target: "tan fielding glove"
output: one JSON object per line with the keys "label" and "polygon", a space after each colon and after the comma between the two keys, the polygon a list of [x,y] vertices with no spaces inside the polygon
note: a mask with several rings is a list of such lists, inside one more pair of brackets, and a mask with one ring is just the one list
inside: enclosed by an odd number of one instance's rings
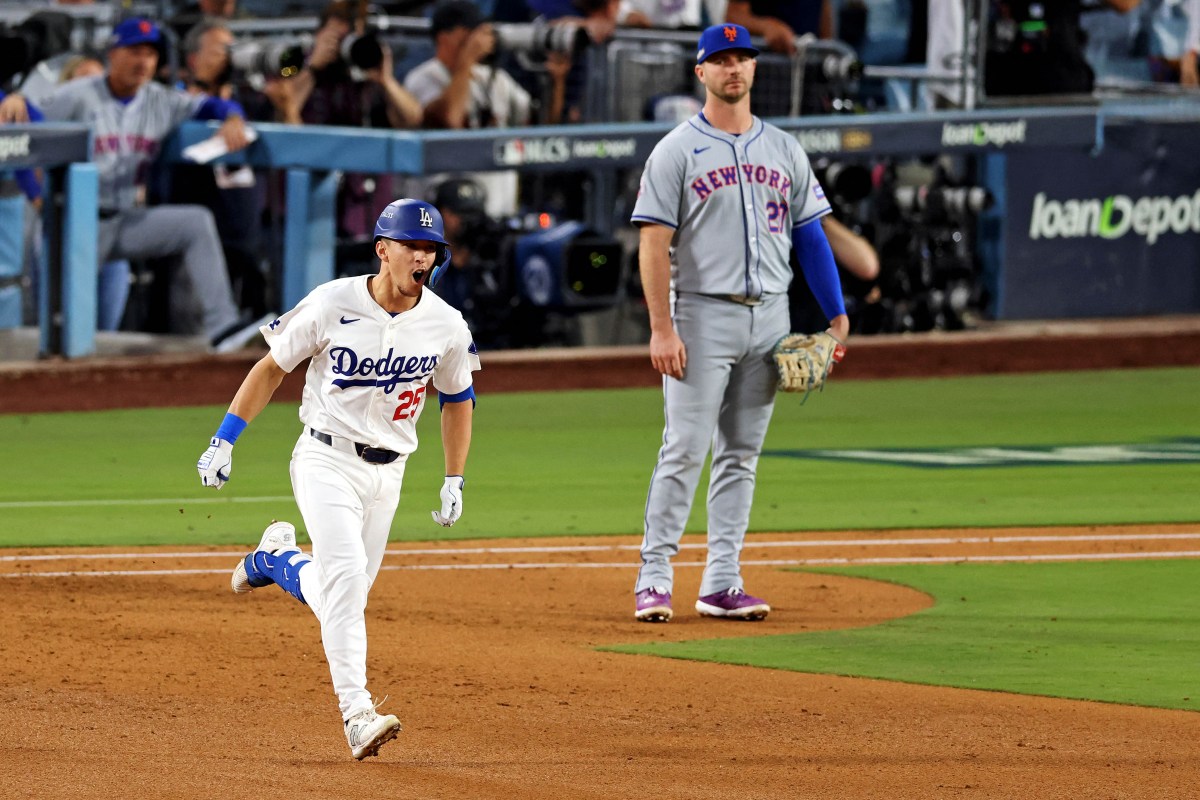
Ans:
{"label": "tan fielding glove", "polygon": [[782,338],[773,349],[772,356],[779,374],[778,387],[779,391],[803,393],[805,401],[809,392],[822,389],[835,364],[841,362],[846,352],[845,344],[827,332],[810,335],[792,333]]}

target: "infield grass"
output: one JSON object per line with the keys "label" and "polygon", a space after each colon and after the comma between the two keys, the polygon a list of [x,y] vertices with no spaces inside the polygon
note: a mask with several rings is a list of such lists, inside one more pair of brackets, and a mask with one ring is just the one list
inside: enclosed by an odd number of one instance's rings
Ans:
{"label": "infield grass", "polygon": [[[231,482],[220,492],[200,487],[194,465],[224,412],[224,406],[0,416],[0,546],[253,543],[270,518],[301,521],[292,499],[286,464],[300,427],[294,402],[271,404],[237,443]],[[438,503],[442,466],[436,405],[425,410],[419,425],[422,447],[408,462],[403,499],[393,529],[394,540],[640,533],[648,480],[661,442],[662,412],[659,390],[637,389],[491,395],[479,398],[462,518],[451,530],[435,527],[428,514]],[[1200,396],[1200,368],[1181,368],[906,380],[836,382],[802,406],[792,396],[780,396],[767,445],[770,450],[1150,443],[1200,435],[1195,398]],[[752,531],[1183,522],[1199,521],[1200,463],[996,467],[930,470],[894,465],[763,456],[760,462]],[[704,531],[706,480],[702,480],[688,530]]]}
{"label": "infield grass", "polygon": [[1200,584],[1200,560],[1156,560],[1140,561],[872,566],[819,570],[835,574],[893,582],[920,590],[934,597],[935,605],[913,615],[864,628],[761,637],[620,646],[605,650],[799,671],[1197,711],[1200,707],[1200,610],[1195,601],[1195,587]]}

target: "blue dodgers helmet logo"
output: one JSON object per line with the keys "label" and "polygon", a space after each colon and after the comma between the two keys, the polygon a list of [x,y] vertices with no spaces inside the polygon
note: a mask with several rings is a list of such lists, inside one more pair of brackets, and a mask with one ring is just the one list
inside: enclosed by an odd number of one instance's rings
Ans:
{"label": "blue dodgers helmet logo", "polygon": [[427,208],[421,207],[420,210],[420,214],[419,223],[421,227],[426,227],[433,228],[433,220]]}

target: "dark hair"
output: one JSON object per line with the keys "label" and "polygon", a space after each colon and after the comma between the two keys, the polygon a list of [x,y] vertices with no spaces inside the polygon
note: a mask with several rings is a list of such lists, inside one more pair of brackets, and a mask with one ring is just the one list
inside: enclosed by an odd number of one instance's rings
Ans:
{"label": "dark hair", "polygon": [[436,38],[439,33],[461,27],[473,29],[485,22],[486,18],[479,7],[469,0],[441,0],[433,10],[431,16],[431,35]]}
{"label": "dark hair", "polygon": [[339,19],[352,26],[359,17],[361,3],[350,0],[334,0],[323,8],[319,16],[318,28],[323,28],[330,19]]}
{"label": "dark hair", "polygon": [[571,5],[586,15],[596,11],[604,10],[609,4],[609,0],[572,0]]}

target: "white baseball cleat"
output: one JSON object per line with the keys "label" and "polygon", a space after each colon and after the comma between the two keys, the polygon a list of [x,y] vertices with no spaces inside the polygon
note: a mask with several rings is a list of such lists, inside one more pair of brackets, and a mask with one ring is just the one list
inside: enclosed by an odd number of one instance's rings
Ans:
{"label": "white baseball cleat", "polygon": [[367,709],[353,714],[345,723],[345,734],[354,759],[358,760],[377,755],[382,745],[394,739],[401,730],[401,723],[395,715],[378,715],[374,709]]}
{"label": "white baseball cleat", "polygon": [[257,548],[239,561],[232,574],[231,579],[232,590],[236,593],[247,593],[258,587],[269,585],[272,581],[253,567],[252,559],[255,552],[262,551],[272,554],[284,548],[297,549],[295,528],[291,523],[280,521],[273,521],[265,530]]}

